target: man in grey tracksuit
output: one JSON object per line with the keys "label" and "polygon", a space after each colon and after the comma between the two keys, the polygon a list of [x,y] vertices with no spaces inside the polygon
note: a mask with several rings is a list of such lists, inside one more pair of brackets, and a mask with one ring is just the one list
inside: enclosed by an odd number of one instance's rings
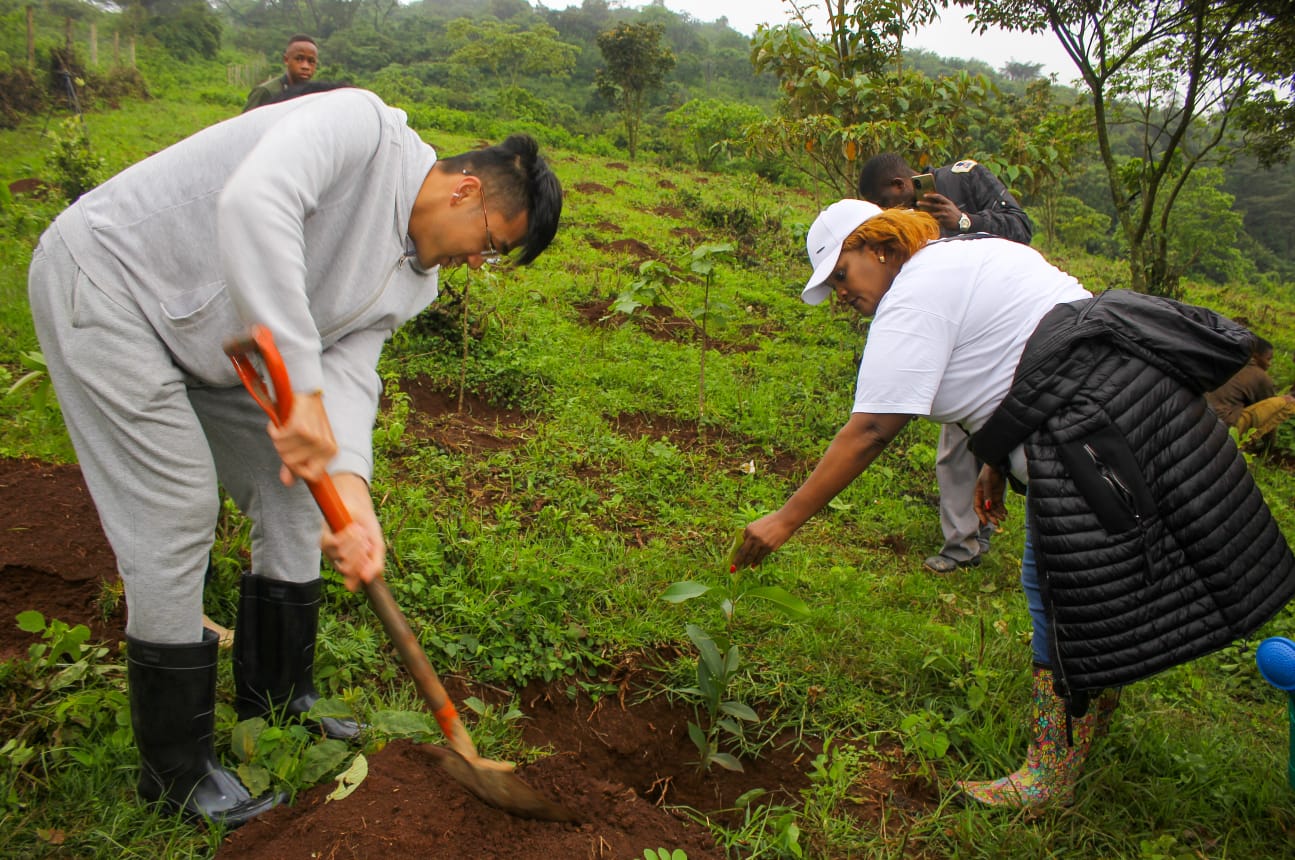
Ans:
{"label": "man in grey tracksuit", "polygon": [[[235,826],[278,803],[277,796],[253,797],[212,755],[216,640],[202,625],[202,588],[219,509],[218,482],[252,520],[252,571],[244,576],[233,650],[239,716],[306,713],[318,697],[311,678],[320,589],[320,547],[353,589],[380,574],[386,549],[367,484],[372,474],[371,432],[381,389],[375,368],[385,339],[436,297],[440,266],[478,266],[519,247],[518,263],[529,263],[552,242],[561,210],[561,189],[529,136],[516,135],[499,145],[441,160],[406,124],[404,115],[363,90],[344,89],[271,105],[210,127],[122,172],[69,207],[46,232],[32,258],[28,289],[36,328],[72,441],[125,584],[132,719],[141,756],[140,794],[185,812]],[[294,410],[282,428],[273,428],[240,383],[221,346],[256,322],[275,337],[294,387]],[[321,540],[321,517],[303,481],[330,474],[356,523]],[[320,728],[336,737],[353,737],[359,729],[352,720],[323,720]]]}
{"label": "man in grey tracksuit", "polygon": [[[861,170],[858,188],[859,197],[884,208],[903,206],[928,212],[939,222],[942,238],[988,232],[1027,245],[1031,242],[1033,226],[1026,212],[994,173],[970,158],[932,171],[936,191],[917,197],[913,180],[914,172],[904,158],[894,153],[882,153],[868,160]],[[980,465],[969,449],[967,435],[959,426],[942,424],[937,449],[936,474],[940,497],[941,528],[945,541],[939,552],[925,559],[924,568],[940,574],[980,564],[982,554],[988,550],[993,527],[981,525],[971,505]]]}

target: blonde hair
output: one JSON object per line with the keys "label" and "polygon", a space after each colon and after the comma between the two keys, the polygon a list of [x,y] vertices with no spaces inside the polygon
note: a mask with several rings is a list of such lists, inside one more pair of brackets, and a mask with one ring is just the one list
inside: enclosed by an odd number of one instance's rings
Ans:
{"label": "blonde hair", "polygon": [[842,250],[854,250],[864,246],[882,249],[885,254],[894,257],[901,265],[906,262],[929,241],[938,238],[941,232],[937,221],[928,213],[910,209],[886,209],[859,225],[844,241]]}

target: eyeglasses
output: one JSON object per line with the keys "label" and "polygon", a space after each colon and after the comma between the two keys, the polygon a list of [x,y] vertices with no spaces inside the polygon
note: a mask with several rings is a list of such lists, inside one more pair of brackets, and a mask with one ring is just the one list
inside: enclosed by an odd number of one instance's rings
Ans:
{"label": "eyeglasses", "polygon": [[[483,264],[495,265],[501,262],[503,254],[496,246],[490,229],[483,183],[479,184],[478,188],[482,203],[482,210],[487,242],[487,248],[481,252]],[[470,175],[467,170],[463,170],[464,175]]]}

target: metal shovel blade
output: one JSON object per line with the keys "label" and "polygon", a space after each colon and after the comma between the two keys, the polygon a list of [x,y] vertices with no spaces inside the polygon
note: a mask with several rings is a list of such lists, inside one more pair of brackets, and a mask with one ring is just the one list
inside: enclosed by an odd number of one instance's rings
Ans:
{"label": "metal shovel blade", "polygon": [[478,798],[490,805],[509,813],[534,820],[568,822],[577,820],[575,814],[564,807],[547,799],[507,770],[475,766],[455,750],[435,745],[421,745],[454,780],[462,785]]}

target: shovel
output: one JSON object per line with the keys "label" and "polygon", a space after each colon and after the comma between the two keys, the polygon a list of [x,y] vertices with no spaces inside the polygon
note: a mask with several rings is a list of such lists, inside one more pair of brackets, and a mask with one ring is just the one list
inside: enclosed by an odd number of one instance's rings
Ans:
{"label": "shovel", "polygon": [[[435,759],[449,775],[484,802],[520,817],[551,821],[572,821],[576,817],[567,809],[543,797],[512,773],[513,765],[481,757],[441,683],[381,575],[363,586],[369,601],[413,679],[418,692],[431,709],[451,748],[429,747]],[[248,338],[229,342],[224,348],[248,391],[277,426],[286,421],[292,410],[292,390],[286,369],[269,330],[257,324]],[[320,481],[306,481],[331,530],[337,533],[353,522],[331,479],[326,474]],[[274,389],[271,393],[251,356],[260,357]]]}

